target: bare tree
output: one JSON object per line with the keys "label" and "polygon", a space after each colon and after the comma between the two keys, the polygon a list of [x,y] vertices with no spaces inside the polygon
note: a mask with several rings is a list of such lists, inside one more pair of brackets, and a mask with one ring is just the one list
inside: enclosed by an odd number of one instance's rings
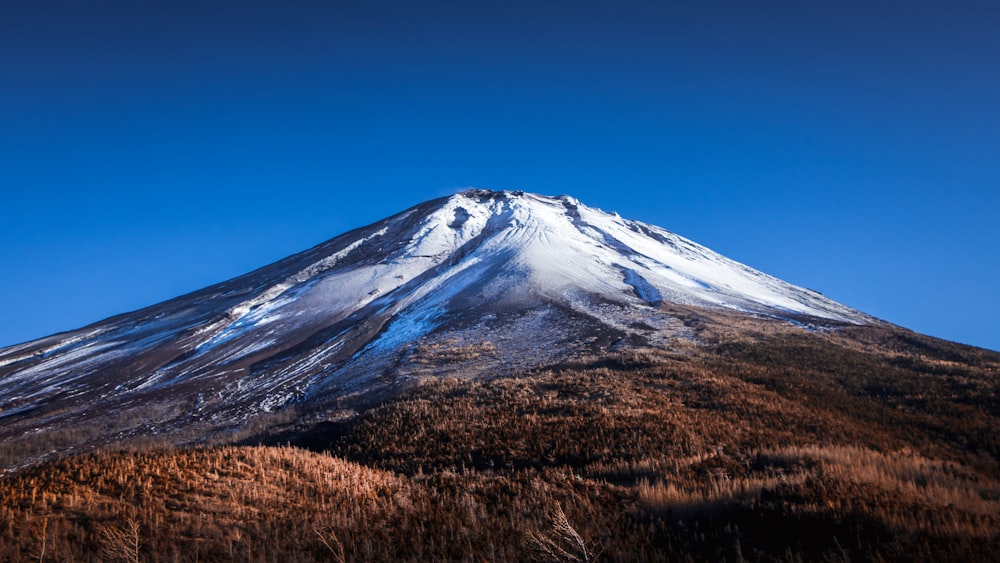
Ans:
{"label": "bare tree", "polygon": [[102,530],[102,537],[104,544],[104,549],[109,558],[117,560],[123,560],[130,563],[139,563],[140,537],[140,526],[137,520],[128,517],[124,527],[108,526]]}
{"label": "bare tree", "polygon": [[48,535],[48,518],[46,517],[41,520],[40,530],[38,532],[40,544],[39,556],[38,561],[43,563],[46,553]]}

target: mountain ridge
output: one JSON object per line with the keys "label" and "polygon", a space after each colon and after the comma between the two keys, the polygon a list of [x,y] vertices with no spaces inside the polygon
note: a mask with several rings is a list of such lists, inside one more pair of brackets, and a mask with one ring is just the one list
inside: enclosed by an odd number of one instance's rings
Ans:
{"label": "mountain ridge", "polygon": [[[461,369],[469,376],[494,376],[515,369],[530,369],[595,351],[646,347],[685,347],[696,339],[688,324],[694,308],[796,324],[807,330],[835,330],[841,326],[882,323],[872,317],[731,260],[669,231],[586,206],[572,197],[474,189],[422,203],[230,280],[78,329],[0,350],[0,433],[11,436],[83,422],[97,411],[146,407],[151,412],[143,429],[125,429],[144,434],[207,418],[217,425],[238,424],[290,405],[332,403],[347,409],[391,396],[429,375]],[[433,349],[475,352],[477,360],[433,366],[425,357]]]}

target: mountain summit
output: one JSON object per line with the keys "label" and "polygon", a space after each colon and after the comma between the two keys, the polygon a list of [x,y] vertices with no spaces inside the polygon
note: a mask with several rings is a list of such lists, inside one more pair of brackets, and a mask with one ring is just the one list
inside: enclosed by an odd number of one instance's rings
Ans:
{"label": "mountain summit", "polygon": [[245,275],[175,299],[73,331],[0,350],[0,434],[9,436],[46,427],[67,425],[110,410],[127,419],[130,408],[143,423],[116,428],[117,432],[140,433],[183,427],[193,418],[227,425],[291,403],[348,407],[388,395],[425,376],[460,371],[467,376],[530,368],[583,353],[640,346],[681,347],[697,340],[689,328],[698,311],[782,320],[816,329],[878,322],[871,317],[729,259],[666,230],[592,208],[568,196],[549,197],[521,192],[470,190],[445,198],[432,200]]}

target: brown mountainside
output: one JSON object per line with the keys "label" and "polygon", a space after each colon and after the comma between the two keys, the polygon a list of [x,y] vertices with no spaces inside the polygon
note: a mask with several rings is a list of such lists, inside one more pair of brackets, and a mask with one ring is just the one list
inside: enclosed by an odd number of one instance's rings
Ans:
{"label": "brown mountainside", "polygon": [[[691,310],[685,315],[699,342],[670,350],[638,348],[587,356],[487,379],[462,377],[460,372],[429,378],[393,399],[348,417],[284,416],[256,435],[249,429],[228,444],[183,448],[158,446],[154,441],[46,462],[2,477],[0,486],[0,560],[274,561],[317,560],[672,560],[983,561],[1000,559],[1000,354],[941,341],[881,324],[809,331],[782,321],[755,319],[732,313]],[[461,361],[490,346],[486,339],[477,348],[420,350],[429,365]],[[32,443],[3,443],[6,455],[18,458]]]}

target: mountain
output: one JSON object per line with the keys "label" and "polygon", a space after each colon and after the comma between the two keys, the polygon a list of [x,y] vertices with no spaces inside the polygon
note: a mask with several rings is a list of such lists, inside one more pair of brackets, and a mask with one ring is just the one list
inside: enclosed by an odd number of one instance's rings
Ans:
{"label": "mountain", "polygon": [[535,367],[590,352],[638,346],[676,347],[696,343],[685,308],[728,311],[820,329],[879,321],[826,298],[739,264],[671,232],[583,205],[572,197],[472,190],[422,204],[235,279],[132,313],[121,315],[77,330],[0,350],[0,437],[77,424],[111,412],[131,420],[133,411],[142,422],[110,428],[115,434],[162,433],[184,428],[196,420],[224,428],[290,404],[352,407],[394,394],[419,378],[448,371],[487,375]]}
{"label": "mountain", "polygon": [[0,350],[0,470],[0,560],[346,561],[350,560],[575,561],[992,561],[1000,551],[1000,354],[916,334],[749,268],[662,229],[588,207],[570,197],[474,190],[427,202],[235,279],[81,329]]}

